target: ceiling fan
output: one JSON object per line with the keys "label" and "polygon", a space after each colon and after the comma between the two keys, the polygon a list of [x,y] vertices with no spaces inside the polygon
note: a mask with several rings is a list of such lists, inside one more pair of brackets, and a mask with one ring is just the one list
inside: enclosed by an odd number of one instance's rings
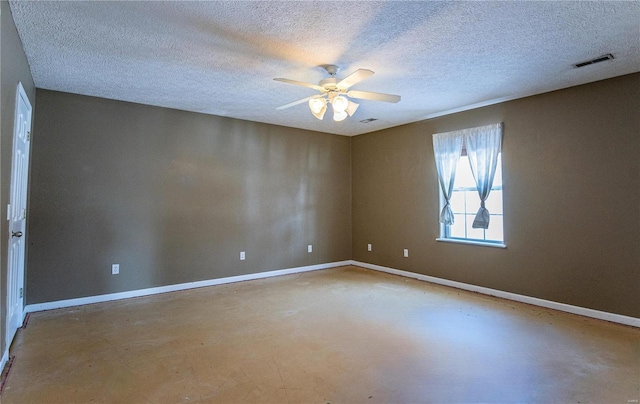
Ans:
{"label": "ceiling fan", "polygon": [[323,67],[331,77],[321,80],[318,85],[282,78],[275,78],[274,80],[282,82],[306,87],[314,89],[321,93],[277,107],[276,109],[285,109],[308,101],[311,112],[317,119],[322,120],[327,109],[327,104],[331,104],[334,112],[334,121],[341,121],[354,114],[359,105],[347,98],[361,99],[397,103],[401,98],[400,96],[366,91],[348,90],[348,88],[374,74],[373,71],[366,69],[359,69],[345,78],[341,79],[335,77],[339,69],[337,65],[324,65]]}

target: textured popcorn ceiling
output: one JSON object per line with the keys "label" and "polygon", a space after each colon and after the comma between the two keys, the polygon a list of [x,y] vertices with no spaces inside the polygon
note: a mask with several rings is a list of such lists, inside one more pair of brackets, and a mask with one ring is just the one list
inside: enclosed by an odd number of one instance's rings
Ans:
{"label": "textured popcorn ceiling", "polygon": [[[37,87],[345,135],[355,135],[425,119],[451,112],[640,71],[640,2],[374,2],[280,1],[174,2],[12,1],[10,5]],[[275,107],[315,94],[314,90],[273,81],[276,76],[315,83],[326,77],[319,64],[339,64],[341,78],[360,67],[373,70],[376,74],[351,88],[402,95],[402,100],[396,104],[362,100],[355,115],[342,122],[334,122],[328,112],[323,121],[315,120],[305,103],[282,111]],[[616,59],[574,70],[572,64],[611,52]],[[367,125],[358,121],[375,117],[379,119]]]}

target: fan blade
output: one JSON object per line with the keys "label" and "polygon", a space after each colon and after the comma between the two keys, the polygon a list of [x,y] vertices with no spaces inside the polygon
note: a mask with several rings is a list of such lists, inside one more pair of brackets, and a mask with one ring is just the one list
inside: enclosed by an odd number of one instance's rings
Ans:
{"label": "fan blade", "polygon": [[320,91],[326,91],[323,87],[316,85],[304,82],[297,81],[283,78],[274,78],[275,81],[278,81],[291,84],[302,86],[314,89]]}
{"label": "fan blade", "polygon": [[378,93],[366,91],[361,91],[353,90],[347,92],[347,96],[353,98],[380,101],[395,103],[399,102],[401,99],[401,97],[397,95]]}
{"label": "fan blade", "polygon": [[369,77],[375,73],[371,70],[365,69],[358,69],[353,73],[342,80],[336,84],[337,88],[346,89],[351,86]]}
{"label": "fan blade", "polygon": [[318,98],[323,96],[322,94],[319,94],[308,97],[280,106],[275,109],[279,110],[284,109],[303,103],[315,98]]}

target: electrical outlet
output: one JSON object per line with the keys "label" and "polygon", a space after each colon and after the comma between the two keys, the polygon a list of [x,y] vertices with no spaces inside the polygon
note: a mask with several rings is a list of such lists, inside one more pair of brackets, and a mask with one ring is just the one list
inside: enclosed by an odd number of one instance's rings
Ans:
{"label": "electrical outlet", "polygon": [[112,274],[119,274],[119,264],[112,264]]}
{"label": "electrical outlet", "polygon": [[409,251],[408,249],[404,249],[404,257],[409,257]]}
{"label": "electrical outlet", "polygon": [[240,254],[240,260],[245,260],[245,251],[241,251]]}
{"label": "electrical outlet", "polygon": [[367,247],[367,249],[368,251],[372,251],[372,244],[368,244]]}
{"label": "electrical outlet", "polygon": [[312,246],[310,243],[308,246],[308,253],[311,253],[313,250]]}

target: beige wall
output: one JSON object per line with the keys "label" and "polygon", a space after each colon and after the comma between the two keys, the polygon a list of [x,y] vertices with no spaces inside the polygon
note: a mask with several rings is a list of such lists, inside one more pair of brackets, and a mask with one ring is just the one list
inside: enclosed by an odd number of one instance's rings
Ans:
{"label": "beige wall", "polygon": [[[640,317],[637,298],[640,294],[640,74],[634,74],[455,114],[355,137],[352,144],[353,202],[353,259],[442,278],[629,316]],[[432,134],[488,124],[504,121],[503,162],[505,233],[506,249],[502,249],[436,242],[439,233],[438,214],[439,194],[431,140]],[[402,258],[402,248],[410,249],[410,258]],[[373,252],[366,252],[367,243],[373,243]]]}
{"label": "beige wall", "polygon": [[[37,303],[345,260],[351,259],[351,139],[345,137],[207,115],[38,89],[33,147],[27,303]],[[111,263],[120,263],[120,275],[110,275]],[[239,261],[239,253],[244,250],[247,255],[246,261]],[[313,253],[307,253],[307,244],[313,244]]]}
{"label": "beige wall", "polygon": [[[282,127],[42,90],[38,90],[33,158],[27,300],[28,304],[351,259],[618,314],[640,317],[640,309],[631,297],[640,295],[640,74],[634,74],[349,138]],[[438,242],[438,191],[430,134],[504,121],[503,167],[506,250]],[[121,275],[110,276],[110,264],[121,263]],[[247,250],[247,261],[237,260],[240,250]],[[410,258],[402,258],[402,248],[410,248]],[[314,244],[314,253],[306,254],[306,244]],[[373,252],[366,252],[366,243],[373,243]]]}
{"label": "beige wall", "polygon": [[[35,87],[23,48],[12,18],[10,9],[7,1],[1,0],[0,5],[1,20],[0,25],[1,50],[0,61],[0,103],[1,107],[0,124],[0,212],[4,212],[9,202],[13,130],[16,100],[17,83],[22,82],[25,91],[33,107],[35,98]],[[5,288],[7,277],[7,254],[9,229],[7,220],[2,219],[0,223],[0,336],[1,353],[5,351],[6,299]]]}

